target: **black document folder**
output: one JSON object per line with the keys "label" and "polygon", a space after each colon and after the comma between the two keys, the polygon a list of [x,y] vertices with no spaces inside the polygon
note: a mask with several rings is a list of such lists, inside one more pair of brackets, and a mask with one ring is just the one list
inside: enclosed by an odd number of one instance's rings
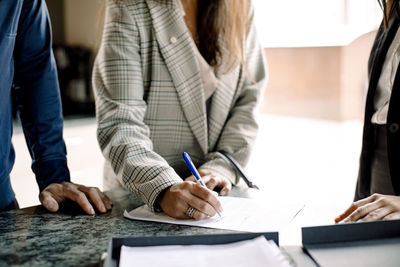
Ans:
{"label": "black document folder", "polygon": [[206,235],[178,236],[149,237],[116,238],[114,238],[110,241],[107,253],[108,255],[103,266],[106,267],[117,267],[119,263],[120,253],[122,245],[135,247],[134,246],[140,247],[149,246],[172,245],[201,245],[224,244],[247,240],[255,238],[259,236],[265,236],[269,240],[273,240],[278,246],[278,232],[267,232],[262,233],[240,233],[228,234]]}
{"label": "black document folder", "polygon": [[309,227],[302,228],[302,240],[304,249],[315,262],[318,266],[349,266],[353,267],[360,266],[366,267],[371,266],[400,266],[400,220],[395,220],[391,221],[382,221],[358,223],[341,224],[325,226]]}

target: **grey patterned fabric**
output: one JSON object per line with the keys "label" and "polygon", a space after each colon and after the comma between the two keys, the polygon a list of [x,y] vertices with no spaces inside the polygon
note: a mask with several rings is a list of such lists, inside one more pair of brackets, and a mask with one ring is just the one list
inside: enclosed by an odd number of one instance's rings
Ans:
{"label": "grey patterned fabric", "polygon": [[246,164],[257,133],[257,124],[255,118],[256,107],[261,100],[267,77],[264,55],[257,39],[253,22],[251,25],[246,43],[247,73],[244,68],[237,67],[228,73],[216,73],[219,83],[212,97],[212,101],[207,119],[203,88],[198,66],[191,42],[191,38],[175,0],[107,0],[106,16],[102,42],[94,66],[93,78],[98,126],[97,134],[100,147],[106,160],[106,164],[110,164],[114,173],[106,178],[115,179],[134,193],[152,208],[157,195],[163,190],[189,176],[190,174],[180,154],[184,151],[189,153],[197,167],[211,169],[236,182],[237,178],[229,163],[216,151],[225,150],[242,164]]}

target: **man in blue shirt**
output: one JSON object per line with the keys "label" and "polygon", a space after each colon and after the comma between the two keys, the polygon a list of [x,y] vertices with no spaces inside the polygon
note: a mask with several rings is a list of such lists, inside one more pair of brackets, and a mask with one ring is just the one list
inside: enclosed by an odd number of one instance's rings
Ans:
{"label": "man in blue shirt", "polygon": [[15,156],[13,147],[11,143],[12,131],[12,106],[11,91],[15,99],[16,107],[18,111],[26,140],[32,160],[32,169],[35,174],[40,191],[40,200],[44,207],[53,212],[58,210],[60,202],[70,199],[78,203],[87,214],[94,214],[93,204],[99,212],[105,212],[111,208],[112,201],[98,189],[71,183],[66,158],[66,150],[62,135],[62,115],[58,81],[54,57],[52,52],[51,29],[48,13],[44,0],[0,0],[0,64],[2,64],[0,74],[0,212],[18,207],[10,182],[9,175],[13,167]]}

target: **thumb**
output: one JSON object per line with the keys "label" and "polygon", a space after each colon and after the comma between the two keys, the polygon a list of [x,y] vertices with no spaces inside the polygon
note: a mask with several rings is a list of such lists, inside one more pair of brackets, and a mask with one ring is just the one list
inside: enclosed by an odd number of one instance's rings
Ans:
{"label": "thumb", "polygon": [[40,201],[43,206],[48,210],[51,212],[56,212],[59,208],[58,202],[55,200],[51,193],[44,191],[40,193]]}

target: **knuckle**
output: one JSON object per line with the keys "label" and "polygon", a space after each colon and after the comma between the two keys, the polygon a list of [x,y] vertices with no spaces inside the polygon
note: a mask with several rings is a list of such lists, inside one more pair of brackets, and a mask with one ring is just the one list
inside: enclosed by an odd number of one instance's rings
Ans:
{"label": "knuckle", "polygon": [[212,199],[213,201],[213,196],[211,192],[212,191],[207,190],[207,191],[203,199],[207,202],[211,203],[213,202]]}
{"label": "knuckle", "polygon": [[371,197],[371,199],[375,201],[376,200],[380,199],[382,195],[378,193],[374,193]]}
{"label": "knuckle", "polygon": [[184,195],[183,192],[184,191],[178,190],[174,192],[175,196],[175,197],[181,199],[179,198],[183,198]]}
{"label": "knuckle", "polygon": [[375,218],[380,218],[381,216],[382,215],[378,212],[372,212],[372,218],[377,219]]}
{"label": "knuckle", "polygon": [[98,189],[94,187],[90,187],[88,191],[90,194],[96,194],[98,191]]}
{"label": "knuckle", "polygon": [[45,189],[47,190],[51,190],[53,189],[57,191],[61,191],[63,189],[63,185],[61,184],[53,184],[51,185]]}
{"label": "knuckle", "polygon": [[364,207],[360,207],[356,209],[354,213],[357,215],[360,215],[364,213],[365,212],[365,208]]}
{"label": "knuckle", "polygon": [[61,189],[66,185],[62,184],[57,184],[59,183],[53,185],[58,189]]}
{"label": "knuckle", "polygon": [[80,192],[78,192],[77,195],[77,199],[79,202],[83,202],[87,200],[86,195],[84,193]]}
{"label": "knuckle", "polygon": [[207,209],[207,204],[203,202],[198,205],[199,209],[199,210],[204,211]]}
{"label": "knuckle", "polygon": [[349,219],[353,220],[353,221],[357,220],[362,217],[363,217],[362,214],[362,210],[357,209],[357,210],[352,213],[349,217]]}
{"label": "knuckle", "polygon": [[215,184],[217,183],[217,181],[216,177],[212,177],[208,180],[212,183]]}
{"label": "knuckle", "polygon": [[182,183],[182,187],[183,189],[187,189],[193,184],[189,181],[185,181]]}
{"label": "knuckle", "polygon": [[370,213],[369,212],[368,217],[371,218],[373,220],[375,220],[380,217],[378,212],[374,211]]}
{"label": "knuckle", "polygon": [[358,209],[358,205],[356,203],[352,203],[350,207],[351,210],[355,210]]}
{"label": "knuckle", "polygon": [[381,198],[377,200],[377,202],[379,205],[386,206],[390,204],[390,202],[385,198]]}

